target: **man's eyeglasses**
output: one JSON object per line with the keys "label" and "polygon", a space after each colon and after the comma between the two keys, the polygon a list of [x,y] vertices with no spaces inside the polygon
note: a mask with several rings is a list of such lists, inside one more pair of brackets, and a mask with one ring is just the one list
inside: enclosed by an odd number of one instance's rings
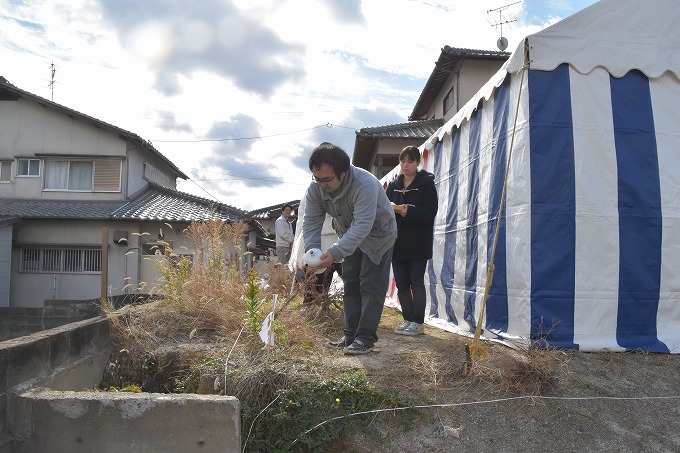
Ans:
{"label": "man's eyeglasses", "polygon": [[317,183],[320,184],[328,184],[333,181],[336,177],[338,175],[335,175],[331,177],[329,177],[318,179],[313,175],[312,176],[312,180]]}

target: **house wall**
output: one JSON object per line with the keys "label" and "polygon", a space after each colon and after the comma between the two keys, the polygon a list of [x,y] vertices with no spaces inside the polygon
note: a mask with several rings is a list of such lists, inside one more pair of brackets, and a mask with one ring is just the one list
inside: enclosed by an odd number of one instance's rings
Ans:
{"label": "house wall", "polygon": [[163,182],[159,181],[153,181],[171,189],[176,189],[176,175],[170,172],[167,165],[148,152],[136,146],[131,146],[128,150],[128,159],[125,164],[128,176],[127,183],[127,195],[130,196],[142,189],[146,187],[147,183],[145,176],[145,165],[150,165],[163,175],[167,181]]}
{"label": "house wall", "polygon": [[[26,220],[14,225],[13,233],[15,240],[11,253],[11,273],[12,285],[9,292],[9,307],[42,308],[46,300],[87,300],[99,298],[101,293],[101,274],[38,273],[20,272],[22,246],[84,246],[101,247],[103,227],[108,227],[108,273],[107,290],[108,296],[117,296],[131,294],[154,294],[158,292],[162,277],[158,268],[158,261],[166,258],[142,255],[142,245],[146,242],[158,243],[161,230],[165,241],[170,243],[174,253],[182,255],[193,255],[194,262],[198,256],[194,245],[185,234],[188,222],[170,224],[159,222],[128,222],[60,220]],[[241,272],[244,276],[252,262],[248,255],[241,259]],[[255,243],[255,233],[251,231],[251,236],[242,242],[240,255],[244,255],[247,242]],[[117,243],[113,240],[117,232],[124,232],[129,240]]]}
{"label": "house wall", "polygon": [[[463,107],[498,70],[504,63],[504,61],[482,60],[465,60],[457,72],[453,72],[449,77],[441,90],[438,94],[433,104],[428,111],[427,118],[443,118],[447,121],[455,115],[459,109]],[[457,92],[457,100],[445,115],[443,111],[443,100],[451,88],[457,85]]]}
{"label": "house wall", "polygon": [[[126,152],[125,141],[114,133],[41,106],[37,103],[20,99],[16,101],[0,101],[0,158],[36,158],[36,154],[58,154],[68,156],[96,156],[125,158]],[[112,193],[50,191],[46,192],[42,191],[42,178],[43,170],[41,162],[41,175],[37,177],[26,176],[16,177],[16,160],[13,167],[13,184],[0,184],[0,198],[91,200],[123,199],[122,192]]]}
{"label": "house wall", "polygon": [[380,139],[375,150],[371,156],[370,165],[370,169],[371,173],[378,177],[379,168],[375,165],[375,161],[378,154],[389,155],[398,155],[404,147],[411,145],[416,146],[420,146],[421,142],[421,139],[400,139],[396,140],[384,139]]}
{"label": "house wall", "polygon": [[[101,247],[103,227],[108,227],[108,274],[107,289],[108,297],[132,294],[157,294],[163,281],[157,263],[166,257],[142,256],[142,245],[149,242],[158,243],[161,230],[164,241],[171,244],[173,253],[181,255],[193,255],[194,262],[199,256],[185,232],[189,224],[185,222],[171,224],[159,222],[126,222],[71,220],[32,220],[28,219],[14,225],[14,245],[11,252],[11,284],[8,307],[42,308],[46,300],[87,300],[99,298],[101,293],[101,274],[53,273],[42,273],[20,272],[22,246],[57,246],[61,247],[80,246]],[[240,272],[244,276],[252,264],[251,254],[244,254],[247,243],[256,243],[255,231],[240,244]],[[118,231],[126,234],[129,240],[118,243],[113,240]],[[228,253],[233,256],[233,249]]]}
{"label": "house wall", "polygon": [[101,246],[101,227],[105,225],[100,222],[88,221],[35,220],[26,220],[14,226],[14,235],[15,245],[12,250],[12,279],[13,283],[10,292],[11,306],[22,307],[42,307],[45,299],[91,299],[100,295],[101,279],[100,274],[37,273],[20,272],[21,250],[21,245],[38,246],[60,245],[65,247],[72,246]]}
{"label": "house wall", "polygon": [[6,225],[4,226],[0,226],[0,307],[8,307],[10,299],[10,289],[11,265],[10,258],[11,254],[12,232],[12,225]]}
{"label": "house wall", "polygon": [[[11,253],[11,276],[14,283],[11,288],[9,306],[22,307],[42,307],[46,299],[68,300],[83,300],[99,298],[101,291],[101,274],[36,273],[20,272],[21,245],[40,246],[60,245],[60,247],[77,246],[102,246],[102,229],[108,226],[108,296],[116,296],[126,294],[150,294],[158,290],[160,275],[156,262],[158,258],[142,255],[141,249],[144,242],[157,242],[159,234],[162,228],[164,240],[171,243],[176,254],[193,254],[193,246],[185,235],[186,223],[171,225],[158,222],[130,222],[55,220],[27,220],[14,226],[15,246]],[[113,240],[115,232],[125,232],[128,238],[127,242],[117,243]]]}

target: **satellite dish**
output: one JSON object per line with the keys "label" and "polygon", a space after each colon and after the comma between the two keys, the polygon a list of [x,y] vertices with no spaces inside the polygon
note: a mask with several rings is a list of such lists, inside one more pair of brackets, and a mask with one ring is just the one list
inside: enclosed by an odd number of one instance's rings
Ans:
{"label": "satellite dish", "polygon": [[504,51],[508,46],[508,39],[502,36],[497,40],[497,47],[502,51]]}

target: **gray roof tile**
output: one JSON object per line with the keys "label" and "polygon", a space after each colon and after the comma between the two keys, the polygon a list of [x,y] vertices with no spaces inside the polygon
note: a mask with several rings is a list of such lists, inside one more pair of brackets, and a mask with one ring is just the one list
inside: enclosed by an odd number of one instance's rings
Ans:
{"label": "gray roof tile", "polygon": [[247,216],[246,211],[227,205],[205,199],[181,192],[153,185],[138,197],[111,213],[111,218],[120,219],[166,221],[194,221],[211,220],[232,221],[245,220]]}
{"label": "gray roof tile", "polygon": [[295,200],[293,201],[285,202],[259,209],[250,211],[247,214],[249,218],[258,220],[278,218],[281,214],[281,210],[283,206],[287,204],[292,206],[292,207],[295,212],[299,208],[300,200]]}
{"label": "gray roof tile", "polygon": [[419,146],[425,140],[433,135],[445,123],[442,118],[419,121],[410,121],[410,122],[377,127],[363,128],[356,132],[355,146],[352,158],[352,163],[361,168],[368,169],[371,162],[371,158],[379,140],[386,139],[397,139],[410,140],[409,144],[404,142],[404,146],[409,145]]}
{"label": "gray roof tile", "polygon": [[124,202],[97,202],[75,201],[54,201],[32,200],[10,199],[4,199],[0,201],[0,217],[39,218],[70,219],[108,219],[111,212],[124,204]]}
{"label": "gray roof tile", "polygon": [[150,187],[129,202],[121,201],[112,202],[68,201],[55,201],[8,199],[0,199],[0,219],[18,218],[29,219],[89,219],[100,220],[109,219],[153,221],[181,221],[218,220],[230,222],[247,219],[247,212],[221,203],[215,202],[188,194],[154,185]]}

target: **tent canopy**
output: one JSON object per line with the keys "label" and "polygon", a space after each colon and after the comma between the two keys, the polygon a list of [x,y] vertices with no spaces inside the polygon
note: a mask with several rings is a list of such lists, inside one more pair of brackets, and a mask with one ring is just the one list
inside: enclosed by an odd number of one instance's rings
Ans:
{"label": "tent canopy", "polygon": [[[466,334],[473,332],[480,317],[491,254],[496,242],[495,270],[482,327],[484,336],[514,346],[539,341],[555,346],[584,350],[643,350],[680,353],[680,240],[680,65],[680,9],[676,0],[604,0],[524,40],[510,59],[461,110],[422,145],[424,167],[434,173],[441,205],[436,219],[434,256],[427,265],[428,323]],[[505,206],[500,209],[506,171],[508,176]]]}

